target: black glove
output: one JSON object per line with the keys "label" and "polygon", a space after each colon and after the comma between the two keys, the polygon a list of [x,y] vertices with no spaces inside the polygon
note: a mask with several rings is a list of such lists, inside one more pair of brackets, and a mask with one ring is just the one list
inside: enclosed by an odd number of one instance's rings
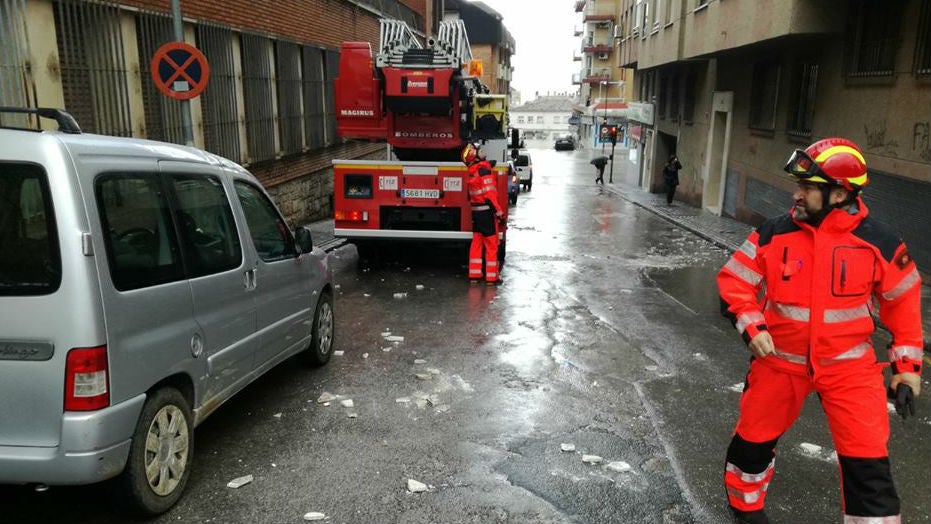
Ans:
{"label": "black glove", "polygon": [[896,411],[903,419],[907,419],[908,415],[915,416],[915,404],[913,390],[908,384],[900,383],[894,392],[890,387],[888,390],[888,395],[890,399],[894,399],[894,404]]}

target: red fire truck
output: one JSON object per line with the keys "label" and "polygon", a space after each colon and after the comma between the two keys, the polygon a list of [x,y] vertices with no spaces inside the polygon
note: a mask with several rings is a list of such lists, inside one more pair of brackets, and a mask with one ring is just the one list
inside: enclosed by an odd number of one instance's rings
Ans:
{"label": "red fire truck", "polygon": [[[503,153],[507,123],[506,95],[492,95],[480,81],[481,63],[473,60],[463,21],[442,21],[437,36],[423,45],[403,21],[382,20],[379,50],[374,56],[369,42],[343,42],[335,88],[338,136],[387,142],[387,160],[334,160],[334,186],[335,236],[354,242],[364,258],[383,241],[449,241],[466,244],[471,240],[471,214],[467,190],[467,170],[459,158],[463,147],[470,142],[483,144],[489,159],[498,159],[498,197],[503,209],[507,209],[507,176]],[[501,257],[503,257],[507,226],[500,227]]]}

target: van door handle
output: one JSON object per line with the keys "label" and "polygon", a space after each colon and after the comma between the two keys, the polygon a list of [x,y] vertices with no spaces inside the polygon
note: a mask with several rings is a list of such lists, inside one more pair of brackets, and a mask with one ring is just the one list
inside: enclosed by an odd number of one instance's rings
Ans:
{"label": "van door handle", "polygon": [[256,288],[256,269],[252,268],[244,272],[244,288],[247,290],[252,290]]}

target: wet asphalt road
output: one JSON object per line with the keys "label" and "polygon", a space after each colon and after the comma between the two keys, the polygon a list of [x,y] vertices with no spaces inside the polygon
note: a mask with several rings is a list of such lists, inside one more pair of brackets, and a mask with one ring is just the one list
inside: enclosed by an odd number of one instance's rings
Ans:
{"label": "wet asphalt road", "polygon": [[[729,253],[595,185],[590,151],[562,152],[534,148],[534,186],[511,209],[503,287],[469,286],[464,258],[443,257],[433,249],[405,249],[399,258],[360,268],[351,244],[334,250],[338,355],[322,369],[308,369],[295,360],[285,362],[217,411],[196,432],[194,469],[184,497],[174,509],[153,522],[297,523],[307,511],[323,512],[332,523],[655,523],[727,523],[721,479],[724,455],[735,418],[748,356],[737,335],[719,315],[713,277]],[[777,472],[768,501],[774,523],[840,523],[838,478],[829,433],[815,400],[811,398],[799,422],[780,442]],[[923,395],[917,420],[893,420],[892,459],[907,523],[931,522],[931,405]],[[22,487],[0,487],[0,522],[123,522],[106,507],[106,491],[100,487],[54,488],[41,494]],[[227,481],[250,473],[255,481],[237,490],[226,488]],[[427,493],[408,493],[408,478],[430,485]],[[327,407],[315,402],[324,392],[340,397]],[[584,464],[583,455],[600,455],[602,464]],[[820,445],[821,451],[805,451],[801,443]],[[575,452],[561,452],[560,444],[574,444]],[[352,398],[352,409],[339,403]]]}

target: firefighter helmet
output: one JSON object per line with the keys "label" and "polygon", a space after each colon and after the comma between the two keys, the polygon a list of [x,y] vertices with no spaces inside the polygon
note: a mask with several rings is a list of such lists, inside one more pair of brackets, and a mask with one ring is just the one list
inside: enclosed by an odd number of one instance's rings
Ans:
{"label": "firefighter helmet", "polygon": [[472,165],[476,159],[478,155],[478,151],[472,143],[466,145],[461,154],[461,159],[466,166]]}
{"label": "firefighter helmet", "polygon": [[790,175],[809,182],[840,186],[850,191],[856,191],[866,186],[869,182],[866,164],[861,151],[854,142],[841,138],[826,138],[812,144],[804,150],[795,150],[784,168]]}

